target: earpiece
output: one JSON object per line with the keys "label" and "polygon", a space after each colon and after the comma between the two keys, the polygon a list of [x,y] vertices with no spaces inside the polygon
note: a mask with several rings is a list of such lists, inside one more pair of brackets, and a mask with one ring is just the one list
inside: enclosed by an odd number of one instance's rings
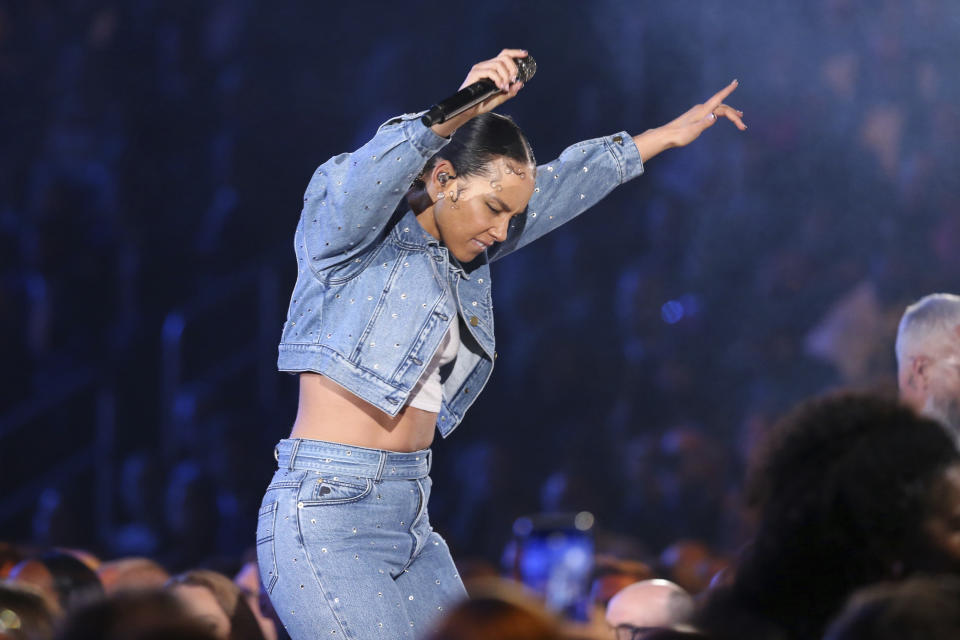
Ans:
{"label": "earpiece", "polygon": [[445,186],[449,178],[449,175],[445,172],[440,172],[438,175],[438,179],[441,185],[441,186]]}

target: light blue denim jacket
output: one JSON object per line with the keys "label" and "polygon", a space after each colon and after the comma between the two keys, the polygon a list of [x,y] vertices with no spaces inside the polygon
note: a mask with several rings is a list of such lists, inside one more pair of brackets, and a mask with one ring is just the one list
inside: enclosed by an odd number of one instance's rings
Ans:
{"label": "light blue denim jacket", "polygon": [[450,370],[443,370],[443,401],[436,426],[444,438],[453,430],[488,381],[496,356],[489,262],[498,259],[548,233],[591,207],[618,185],[643,173],[643,164],[632,138],[625,132],[581,142],[566,148],[556,160],[538,167],[535,190],[524,215],[515,217],[504,242],[495,245],[469,264],[460,265],[436,239],[426,232],[404,202],[406,192],[427,161],[448,142],[421,123],[418,114],[407,114],[387,121],[370,141],[356,151],[335,156],[319,167],[308,186],[294,244],[298,273],[279,347],[278,370],[289,372],[311,371],[323,374],[387,414],[397,415],[438,347],[451,322],[461,318],[461,345]]}

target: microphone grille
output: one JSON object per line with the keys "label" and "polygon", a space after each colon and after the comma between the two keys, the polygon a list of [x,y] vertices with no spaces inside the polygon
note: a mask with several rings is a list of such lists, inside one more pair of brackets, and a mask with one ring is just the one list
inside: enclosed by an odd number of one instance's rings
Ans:
{"label": "microphone grille", "polygon": [[537,63],[530,54],[523,58],[513,58],[518,68],[518,73],[517,80],[525,84],[535,75],[537,68]]}

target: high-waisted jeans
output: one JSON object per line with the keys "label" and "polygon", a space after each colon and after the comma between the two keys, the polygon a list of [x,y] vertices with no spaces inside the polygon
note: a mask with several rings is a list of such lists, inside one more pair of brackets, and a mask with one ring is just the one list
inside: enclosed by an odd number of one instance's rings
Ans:
{"label": "high-waisted jeans", "polygon": [[430,450],[400,453],[312,440],[282,440],[275,451],[279,467],[265,493],[259,513],[257,529],[257,551],[262,582],[292,640],[326,637],[352,640],[414,638],[422,636],[449,605],[467,596],[445,541],[430,527],[427,508],[430,491]]}

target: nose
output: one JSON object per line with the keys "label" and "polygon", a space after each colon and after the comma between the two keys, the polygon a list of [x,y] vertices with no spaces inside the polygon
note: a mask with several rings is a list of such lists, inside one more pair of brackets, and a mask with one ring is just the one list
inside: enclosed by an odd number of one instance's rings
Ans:
{"label": "nose", "polygon": [[506,238],[510,222],[510,218],[505,216],[502,220],[498,220],[494,226],[489,230],[494,239],[498,241],[502,241]]}

